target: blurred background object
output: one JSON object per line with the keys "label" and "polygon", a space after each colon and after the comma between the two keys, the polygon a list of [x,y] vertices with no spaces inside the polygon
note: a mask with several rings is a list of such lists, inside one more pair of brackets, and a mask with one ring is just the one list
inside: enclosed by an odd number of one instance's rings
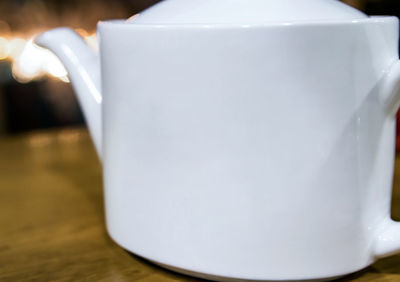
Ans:
{"label": "blurred background object", "polygon": [[[160,0],[16,0],[1,0],[0,5],[0,135],[18,133],[38,129],[57,127],[65,127],[79,125],[84,125],[83,117],[64,68],[58,59],[50,52],[38,47],[32,43],[32,38],[42,31],[59,26],[68,26],[73,28],[84,37],[93,48],[97,48],[96,25],[99,20],[103,20],[129,17],[154,4]],[[371,15],[400,15],[400,4],[398,0],[342,0],[345,2]],[[400,137],[398,145],[400,149]]]}
{"label": "blurred background object", "polygon": [[365,7],[367,0],[344,0],[341,2],[343,2],[354,7],[354,8],[358,8],[357,9],[365,11]]}
{"label": "blurred background object", "polygon": [[96,25],[99,20],[126,18],[159,1],[153,0],[64,0],[1,0],[0,5],[0,135],[18,133],[38,129],[79,125],[84,125],[83,117],[64,68],[60,61],[50,52],[33,44],[32,37],[48,29],[60,26],[68,26],[73,28],[84,37],[93,48],[97,49],[96,31]]}

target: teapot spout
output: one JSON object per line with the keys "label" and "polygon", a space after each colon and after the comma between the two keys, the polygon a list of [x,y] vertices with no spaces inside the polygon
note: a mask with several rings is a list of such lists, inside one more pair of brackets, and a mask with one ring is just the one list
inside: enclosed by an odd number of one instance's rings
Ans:
{"label": "teapot spout", "polygon": [[101,116],[102,100],[100,80],[100,65],[98,56],[75,31],[69,28],[56,28],[40,35],[35,39],[35,43],[50,50],[59,58],[66,68],[79,101],[83,109],[84,115],[86,120],[98,154],[100,158],[102,154],[101,147],[102,132],[101,123]]}

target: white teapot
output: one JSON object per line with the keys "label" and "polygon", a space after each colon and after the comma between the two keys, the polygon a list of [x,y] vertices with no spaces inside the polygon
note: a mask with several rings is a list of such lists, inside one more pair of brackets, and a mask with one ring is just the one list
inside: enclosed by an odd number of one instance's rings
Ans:
{"label": "white teapot", "polygon": [[61,27],[37,37],[37,43],[52,50],[65,64],[84,111],[95,144],[103,163],[107,228],[112,238],[125,249],[165,267],[187,274],[220,281],[243,280],[296,280],[333,279],[364,268],[380,258],[400,251],[400,224],[391,220],[390,211],[395,139],[395,115],[400,103],[400,66],[398,54],[399,23],[397,17],[370,17],[335,0],[166,0],[127,21],[100,22],[98,26],[100,55],[95,54],[75,32]]}

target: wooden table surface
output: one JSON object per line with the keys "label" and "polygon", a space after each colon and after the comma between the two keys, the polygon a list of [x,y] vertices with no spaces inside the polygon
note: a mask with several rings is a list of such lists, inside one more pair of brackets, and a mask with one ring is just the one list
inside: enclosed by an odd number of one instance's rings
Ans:
{"label": "wooden table surface", "polygon": [[[66,130],[34,133],[0,140],[0,281],[151,281],[202,281],[174,273],[153,265],[125,251],[114,243],[108,236],[105,229],[104,220],[101,168],[88,135],[82,128]],[[337,281],[400,281],[400,256],[398,255],[380,261],[367,269]],[[400,220],[400,158],[395,175],[395,185],[393,215],[394,219]]]}

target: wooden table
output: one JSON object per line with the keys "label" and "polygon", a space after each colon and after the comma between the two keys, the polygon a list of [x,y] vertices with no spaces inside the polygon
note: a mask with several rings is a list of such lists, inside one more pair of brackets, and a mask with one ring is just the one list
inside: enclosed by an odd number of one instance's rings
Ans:
{"label": "wooden table", "polygon": [[[101,168],[88,135],[84,129],[67,130],[36,133],[0,140],[0,281],[167,281],[201,281],[164,270],[128,253],[111,241],[106,232],[104,224]],[[380,261],[370,268],[337,281],[400,281],[400,256],[394,256]],[[395,180],[395,196],[393,213],[394,219],[400,219],[400,192],[397,188],[400,184],[400,169],[396,169]]]}

